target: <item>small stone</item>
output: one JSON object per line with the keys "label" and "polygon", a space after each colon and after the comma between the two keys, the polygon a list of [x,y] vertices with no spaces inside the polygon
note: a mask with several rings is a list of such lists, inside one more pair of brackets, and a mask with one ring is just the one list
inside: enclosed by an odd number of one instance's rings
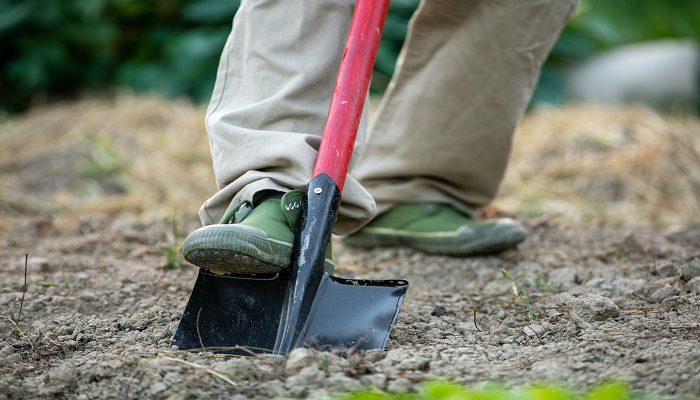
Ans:
{"label": "small stone", "polygon": [[305,368],[317,363],[315,355],[313,351],[307,348],[298,348],[291,351],[288,356],[285,366],[285,371],[289,374],[295,374]]}
{"label": "small stone", "polygon": [[660,263],[656,266],[656,270],[659,276],[665,277],[669,277],[674,276],[678,274],[678,270],[677,265],[669,261],[665,261]]}
{"label": "small stone", "polygon": [[336,373],[331,375],[326,379],[325,384],[331,387],[335,390],[343,392],[348,392],[359,388],[361,385],[360,381],[346,376],[342,373]]}
{"label": "small stone", "polygon": [[700,277],[700,258],[694,258],[694,259],[680,267],[680,271],[682,274],[682,279],[687,282],[696,277]]}
{"label": "small stone", "polygon": [[621,310],[613,301],[606,297],[598,295],[589,294],[576,298],[572,300],[572,311],[578,315],[582,319],[587,322],[600,321],[619,316]]}
{"label": "small stone", "polygon": [[24,360],[23,359],[21,355],[17,353],[14,353],[7,356],[2,359],[0,359],[0,365],[8,366],[12,366],[20,363]]}
{"label": "small stone", "polygon": [[167,385],[165,383],[161,382],[157,382],[150,385],[149,390],[152,394],[157,394],[167,389]]}
{"label": "small stone", "polygon": [[700,277],[694,277],[686,283],[686,288],[689,292],[697,294],[700,294]]}
{"label": "small stone", "polygon": [[13,346],[8,344],[1,349],[0,350],[0,358],[7,356],[13,353],[14,353],[14,348]]}
{"label": "small stone", "polygon": [[387,379],[386,375],[382,374],[372,374],[366,375],[361,377],[360,382],[364,385],[381,389],[385,389]]}
{"label": "small stone", "polygon": [[293,396],[300,397],[304,397],[310,389],[317,388],[325,379],[325,374],[319,369],[317,365],[312,365],[302,369],[299,373],[288,377],[285,382],[285,386]]}
{"label": "small stone", "polygon": [[575,283],[577,278],[577,270],[572,267],[567,267],[563,268],[559,268],[554,270],[549,271],[547,275],[547,282],[551,285],[565,285]]}
{"label": "small stone", "polygon": [[544,325],[540,324],[529,324],[531,325],[527,325],[523,328],[523,332],[528,336],[533,337],[540,337],[545,333],[547,329]]}
{"label": "small stone", "polygon": [[438,316],[436,317],[442,316],[446,314],[446,310],[445,307],[441,306],[437,306],[435,307],[434,307],[430,314],[432,316]]}
{"label": "small stone", "polygon": [[68,385],[73,383],[77,378],[77,372],[75,368],[71,365],[64,362],[58,366],[48,371],[48,376],[50,382],[62,385]]}
{"label": "small stone", "polygon": [[387,386],[387,391],[397,393],[405,393],[411,390],[413,385],[409,379],[405,378],[399,378],[389,382]]}
{"label": "small stone", "polygon": [[384,359],[385,358],[387,353],[383,350],[375,349],[371,349],[373,350],[367,350],[364,354],[364,360],[371,363],[375,363]]}
{"label": "small stone", "polygon": [[666,299],[677,295],[681,292],[675,287],[670,285],[666,285],[660,288],[652,293],[650,296],[650,300],[654,302],[661,302]]}

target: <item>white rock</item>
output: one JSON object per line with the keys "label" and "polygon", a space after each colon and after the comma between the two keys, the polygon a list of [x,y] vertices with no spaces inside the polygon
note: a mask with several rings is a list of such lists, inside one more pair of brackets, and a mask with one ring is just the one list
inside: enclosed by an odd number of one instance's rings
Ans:
{"label": "white rock", "polygon": [[572,98],[579,100],[611,103],[642,102],[667,109],[673,101],[694,102],[699,97],[697,78],[700,71],[700,51],[694,41],[674,40],[665,40],[625,46],[592,58],[567,72],[567,90]]}
{"label": "white rock", "polygon": [[571,303],[572,307],[572,312],[576,313],[581,319],[588,322],[601,321],[618,316],[620,314],[620,310],[618,306],[608,298],[603,296],[590,294],[573,299]]}

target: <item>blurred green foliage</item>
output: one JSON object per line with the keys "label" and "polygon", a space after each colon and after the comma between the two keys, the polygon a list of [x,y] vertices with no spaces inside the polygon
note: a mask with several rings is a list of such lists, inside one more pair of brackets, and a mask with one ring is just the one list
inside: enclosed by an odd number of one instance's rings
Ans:
{"label": "blurred green foliage", "polygon": [[470,387],[447,381],[429,381],[422,384],[416,393],[390,393],[378,390],[366,391],[360,391],[352,393],[333,396],[331,398],[335,400],[631,400],[638,399],[651,400],[659,397],[633,394],[625,383],[611,381],[592,387],[584,393],[579,393],[565,386],[557,384],[534,384],[519,388],[510,389],[498,384],[488,384],[478,387]]}
{"label": "blurred green foliage", "polygon": [[117,86],[131,87],[138,91],[156,91],[169,96],[187,95],[199,101],[206,100],[210,95],[215,77],[216,66],[239,1],[226,0],[0,0],[0,107],[15,112],[28,106],[34,96],[57,97]]}
{"label": "blurred green foliage", "polygon": [[[197,101],[207,101],[213,87],[217,63],[240,0],[0,0],[0,109],[17,112],[29,106],[33,99],[48,99],[122,86],[130,87],[138,91],[154,91],[170,96],[188,96]],[[582,0],[580,9],[559,40],[545,68],[535,97],[537,101],[558,101],[562,81],[556,72],[558,66],[623,43],[669,37],[689,37],[700,40],[700,1],[626,0]],[[392,0],[376,64],[372,89],[379,92],[385,88],[394,69],[395,61],[405,36],[408,20],[418,4],[418,0]]]}

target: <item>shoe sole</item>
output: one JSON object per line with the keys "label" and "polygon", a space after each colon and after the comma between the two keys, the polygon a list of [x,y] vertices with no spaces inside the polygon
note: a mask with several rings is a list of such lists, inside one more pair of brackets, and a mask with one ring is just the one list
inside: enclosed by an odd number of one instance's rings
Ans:
{"label": "shoe sole", "polygon": [[466,227],[454,233],[433,233],[404,231],[388,228],[374,228],[370,227],[364,228],[359,232],[344,239],[344,243],[353,246],[373,248],[374,247],[406,247],[430,254],[438,254],[458,256],[493,254],[516,246],[524,240],[527,233],[525,229],[516,225],[496,224],[490,228],[477,233]]}
{"label": "shoe sole", "polygon": [[[269,238],[259,229],[242,225],[238,225],[234,231],[224,225],[209,225],[195,231],[187,237],[183,243],[182,254],[186,261],[220,275],[235,274],[254,274],[277,273],[289,267],[292,253],[292,245],[288,243],[274,240]],[[334,266],[331,260],[326,259],[325,264],[326,271],[332,271]]]}

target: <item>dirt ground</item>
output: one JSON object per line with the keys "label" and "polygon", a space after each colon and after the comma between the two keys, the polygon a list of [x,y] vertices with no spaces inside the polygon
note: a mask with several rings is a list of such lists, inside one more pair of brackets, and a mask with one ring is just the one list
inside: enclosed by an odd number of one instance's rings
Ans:
{"label": "dirt ground", "polygon": [[[635,392],[674,397],[700,396],[700,221],[696,198],[700,197],[700,148],[698,122],[660,116],[646,109],[603,110],[586,106],[534,112],[522,121],[520,137],[533,140],[516,142],[513,164],[496,205],[516,214],[531,233],[518,248],[491,256],[464,258],[429,256],[406,249],[355,250],[333,240],[337,276],[407,279],[411,285],[386,349],[341,357],[312,350],[295,350],[287,359],[277,356],[231,357],[171,350],[167,348],[198,271],[184,260],[178,269],[166,269],[166,251],[176,249],[181,237],[199,226],[196,207],[213,189],[200,107],[129,96],[112,100],[90,100],[42,109],[0,123],[0,399],[71,398],[311,398],[363,388],[397,391],[413,390],[428,379],[452,379],[469,385],[498,381],[510,386],[534,382],[560,382],[582,390],[611,378],[626,381]],[[678,147],[669,147],[666,134],[682,139]],[[579,136],[554,136],[552,132],[580,132]],[[537,148],[534,140],[545,133],[550,136]],[[661,136],[664,146],[652,145]]]}

